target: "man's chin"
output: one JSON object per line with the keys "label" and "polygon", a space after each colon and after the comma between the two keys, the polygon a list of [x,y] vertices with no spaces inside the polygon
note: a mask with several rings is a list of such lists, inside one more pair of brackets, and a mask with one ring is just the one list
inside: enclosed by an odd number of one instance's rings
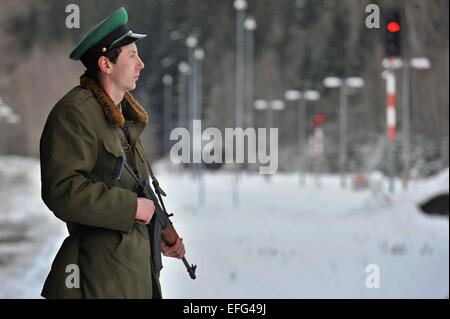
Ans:
{"label": "man's chin", "polygon": [[135,83],[133,84],[132,84],[129,86],[127,91],[132,91],[136,89],[136,83]]}

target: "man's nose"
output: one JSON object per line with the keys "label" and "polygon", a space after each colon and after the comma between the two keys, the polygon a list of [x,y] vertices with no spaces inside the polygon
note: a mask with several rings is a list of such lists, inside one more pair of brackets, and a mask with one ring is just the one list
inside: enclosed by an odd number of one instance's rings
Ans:
{"label": "man's nose", "polygon": [[145,65],[141,59],[139,57],[139,63],[138,67],[139,69],[143,69],[145,66]]}

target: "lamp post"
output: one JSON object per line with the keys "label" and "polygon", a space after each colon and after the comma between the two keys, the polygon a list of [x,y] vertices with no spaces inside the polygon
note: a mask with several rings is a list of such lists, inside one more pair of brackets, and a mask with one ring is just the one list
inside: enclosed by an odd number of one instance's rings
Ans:
{"label": "lamp post", "polygon": [[254,101],[254,108],[258,111],[266,111],[265,116],[265,127],[268,128],[270,127],[270,121],[268,113],[269,107],[269,101],[261,99],[259,99]]}
{"label": "lamp post", "polygon": [[346,177],[347,172],[348,150],[348,100],[349,88],[362,88],[364,85],[364,80],[359,77],[351,77],[343,79],[336,77],[326,77],[323,82],[325,87],[330,88],[340,88],[339,122],[339,166],[341,183],[341,187],[344,188],[347,186]]}
{"label": "lamp post", "polygon": [[[204,50],[200,48],[196,48],[194,52],[194,75],[193,75],[195,87],[195,93],[193,101],[194,101],[194,105],[193,120],[202,120],[202,78],[202,62],[205,56]],[[195,169],[198,180],[198,185],[199,189],[198,194],[198,200],[199,206],[203,206],[204,202],[205,194],[204,182],[202,176],[201,164],[196,164],[195,165]],[[196,158],[201,162],[201,136],[193,136],[195,142],[193,144],[195,148],[193,149],[194,155],[194,159]]]}
{"label": "lamp post", "polygon": [[[246,0],[235,0],[233,4],[234,8],[236,11],[236,42],[235,65],[235,128],[243,128],[244,125],[243,120],[244,95],[245,75],[244,65],[245,63],[245,32],[244,28],[245,12],[247,8],[247,4]],[[236,208],[239,206],[239,199],[237,185],[239,181],[239,171],[242,165],[236,164],[236,169],[233,197],[233,201]]]}
{"label": "lamp post", "polygon": [[304,132],[304,123],[303,125],[304,117],[301,113],[304,108],[304,101],[302,98],[302,92],[295,90],[289,90],[285,92],[285,99],[289,102],[297,102],[297,146],[298,164],[299,178],[300,184],[302,181],[301,169],[302,163],[302,143],[304,142],[302,133]]}
{"label": "lamp post", "polygon": [[307,101],[318,101],[320,98],[320,93],[315,90],[307,90],[303,92],[296,90],[289,90],[285,92],[285,100],[294,102],[297,101],[297,107],[298,139],[299,172],[299,181],[300,185],[304,184],[306,174],[304,164],[306,157],[306,152],[307,140],[306,136],[308,123],[306,113],[307,115]]}
{"label": "lamp post", "polygon": [[273,100],[271,101],[270,102],[270,110],[272,114],[271,117],[271,121],[269,129],[276,126],[278,129],[278,118],[277,113],[283,111],[285,108],[285,102],[281,100]]}
{"label": "lamp post", "polygon": [[[268,133],[270,137],[270,120],[269,116],[270,108],[270,101],[269,101],[262,99],[258,99],[254,101],[253,105],[254,109],[258,112],[263,112],[264,118],[264,125],[263,125],[269,133]],[[257,146],[257,150],[259,153],[261,147],[264,151],[265,150],[267,149],[267,131],[264,138],[265,139],[261,139],[259,135],[261,132],[260,133],[258,129],[257,137],[258,141]],[[265,175],[266,179],[268,179],[270,175]]]}
{"label": "lamp post", "polygon": [[178,65],[179,78],[178,85],[178,126],[181,127],[189,128],[188,117],[188,108],[186,103],[188,94],[187,89],[189,75],[190,77],[191,70],[190,66],[185,62],[180,62]]}
{"label": "lamp post", "polygon": [[195,59],[194,55],[194,51],[198,44],[198,38],[194,35],[189,35],[186,40],[186,45],[188,48],[188,57],[189,65],[192,69],[192,71],[189,82],[189,105],[188,112],[189,130],[192,135],[193,129],[193,121],[195,102],[196,89],[195,84],[194,73],[195,73],[194,69]]}
{"label": "lamp post", "polygon": [[193,76],[195,88],[194,93],[195,91],[193,102],[194,100],[193,107],[194,105],[193,112],[193,119],[202,119],[202,62],[205,56],[204,49],[198,48],[194,50],[194,69]]}
{"label": "lamp post", "polygon": [[257,27],[256,20],[252,17],[247,17],[244,23],[244,25],[246,32],[246,64],[245,73],[246,93],[246,99],[245,103],[246,115],[246,127],[253,127],[253,113],[254,85],[254,34]]}
{"label": "lamp post", "polygon": [[[278,125],[275,120],[276,120],[274,115],[278,112],[284,111],[285,107],[285,102],[281,100],[269,100],[259,99],[254,102],[253,106],[255,110],[265,112],[265,121],[266,133],[268,136],[263,140],[265,144],[260,144],[261,139],[258,136],[258,148],[261,147],[265,150],[267,149],[267,141],[270,140],[270,129]],[[265,175],[265,179],[269,180],[271,176],[269,175]]]}
{"label": "lamp post", "polygon": [[235,68],[236,66],[235,74],[236,72],[235,91],[236,96],[235,99],[235,128],[243,128],[244,125],[243,120],[244,92],[245,78],[245,72],[244,68],[245,60],[245,32],[244,28],[245,12],[247,8],[247,4],[246,0],[234,0],[234,8],[236,11],[237,16],[236,19],[236,59]]}
{"label": "lamp post", "polygon": [[403,101],[402,106],[402,140],[403,148],[402,146],[403,164],[404,167],[403,172],[403,185],[404,189],[407,189],[409,180],[410,152],[410,122],[411,96],[410,92],[411,82],[411,69],[422,70],[426,70],[431,68],[431,64],[428,58],[424,57],[414,57],[416,58],[406,59],[402,60],[403,68],[403,75],[402,98]]}
{"label": "lamp post", "polygon": [[163,135],[164,139],[163,143],[164,147],[164,153],[167,154],[169,150],[170,145],[170,132],[172,128],[172,117],[173,95],[173,79],[171,75],[167,74],[163,76],[164,92],[164,133]]}

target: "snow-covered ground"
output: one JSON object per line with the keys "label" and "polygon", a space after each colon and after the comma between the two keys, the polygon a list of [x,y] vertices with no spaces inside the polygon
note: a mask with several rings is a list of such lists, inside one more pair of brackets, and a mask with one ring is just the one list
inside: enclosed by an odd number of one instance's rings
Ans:
{"label": "snow-covered ground", "polygon": [[49,271],[53,258],[66,235],[66,229],[63,223],[56,219],[47,208],[40,198],[40,169],[38,160],[18,157],[0,157],[0,298],[39,298],[42,285]]}
{"label": "snow-covered ground", "polygon": [[[406,192],[398,185],[393,196],[384,191],[385,185],[362,191],[340,188],[338,176],[320,176],[320,186],[311,177],[304,186],[300,186],[296,175],[276,175],[268,179],[259,175],[241,175],[238,185],[240,207],[234,207],[232,186],[236,181],[235,176],[225,172],[203,174],[204,205],[198,205],[199,180],[193,178],[191,173],[178,170],[166,165],[156,165],[155,172],[168,196],[165,203],[170,213],[174,213],[173,223],[186,244],[188,262],[198,264],[196,281],[190,280],[181,261],[169,258],[163,258],[164,268],[160,277],[164,298],[448,298],[449,284],[449,222],[447,217],[431,217],[420,212],[416,205],[432,195],[448,189],[448,169],[432,179],[413,182]],[[66,235],[65,226],[54,217],[40,200],[39,164],[36,160],[12,157],[0,158],[0,298],[39,298],[40,289],[56,252]],[[379,272],[379,288],[368,288],[365,283],[376,275],[370,265],[375,265]]]}

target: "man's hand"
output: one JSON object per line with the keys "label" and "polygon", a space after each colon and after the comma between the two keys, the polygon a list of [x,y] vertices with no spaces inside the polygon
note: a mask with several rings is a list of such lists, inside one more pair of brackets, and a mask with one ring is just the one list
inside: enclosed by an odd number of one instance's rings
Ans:
{"label": "man's hand", "polygon": [[137,201],[137,210],[135,219],[136,219],[138,223],[145,224],[145,225],[149,224],[153,216],[155,208],[153,201],[150,200],[146,198],[138,198]]}
{"label": "man's hand", "polygon": [[161,251],[165,257],[172,257],[180,259],[185,256],[185,249],[182,238],[178,238],[177,242],[172,246],[171,247],[167,246],[163,240],[161,242]]}

